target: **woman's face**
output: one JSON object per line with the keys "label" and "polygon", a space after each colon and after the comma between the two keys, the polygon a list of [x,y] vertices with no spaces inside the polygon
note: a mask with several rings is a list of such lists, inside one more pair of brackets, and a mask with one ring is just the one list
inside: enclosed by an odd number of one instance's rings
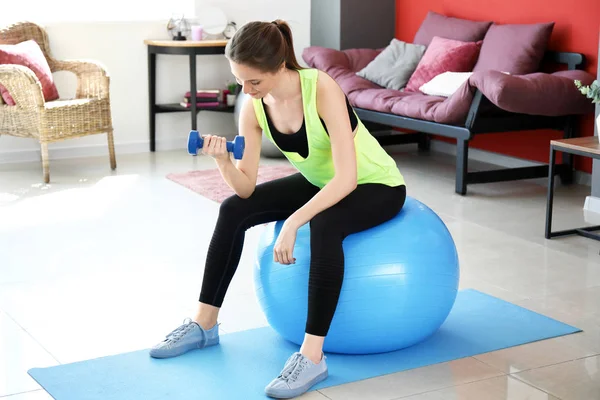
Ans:
{"label": "woman's face", "polygon": [[266,73],[246,65],[237,63],[230,61],[231,70],[237,81],[243,88],[243,92],[249,95],[253,98],[260,99],[267,95],[275,86],[278,80],[279,72],[275,73]]}

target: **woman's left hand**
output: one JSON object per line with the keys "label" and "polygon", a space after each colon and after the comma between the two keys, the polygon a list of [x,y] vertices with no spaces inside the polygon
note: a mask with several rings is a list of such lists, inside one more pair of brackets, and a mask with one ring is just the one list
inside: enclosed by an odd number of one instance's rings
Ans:
{"label": "woman's left hand", "polygon": [[282,227],[274,247],[274,261],[283,264],[293,264],[296,260],[293,256],[293,251],[296,239],[297,232],[297,228],[285,222]]}

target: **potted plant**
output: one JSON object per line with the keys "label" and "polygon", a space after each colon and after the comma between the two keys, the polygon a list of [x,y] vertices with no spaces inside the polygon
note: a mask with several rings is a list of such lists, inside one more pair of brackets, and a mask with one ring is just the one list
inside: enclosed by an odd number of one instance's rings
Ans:
{"label": "potted plant", "polygon": [[236,82],[232,82],[227,84],[228,93],[226,99],[227,105],[230,106],[234,106],[236,101],[236,97],[238,92],[238,88],[239,86]]}
{"label": "potted plant", "polygon": [[[574,80],[575,84],[582,94],[593,101],[591,102],[595,104],[600,104],[600,84],[598,80],[594,80],[591,85],[587,86],[582,85],[580,80]],[[597,128],[600,133],[600,115],[598,115],[596,119]]]}

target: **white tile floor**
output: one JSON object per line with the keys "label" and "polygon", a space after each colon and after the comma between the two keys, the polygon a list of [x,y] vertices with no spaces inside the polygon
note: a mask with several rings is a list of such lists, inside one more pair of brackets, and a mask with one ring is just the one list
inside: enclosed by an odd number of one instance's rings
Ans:
{"label": "white tile floor", "polygon": [[[54,365],[150,347],[193,311],[200,287],[204,255],[217,215],[218,205],[164,178],[167,173],[214,167],[210,158],[189,156],[183,151],[118,156],[118,170],[110,173],[107,157],[51,161],[51,185],[41,185],[40,163],[0,165],[0,396],[12,400],[39,400],[51,398],[25,373],[29,368]],[[304,399],[409,399],[413,400],[600,399],[600,243],[576,236],[547,241],[543,237],[546,189],[544,180],[470,186],[467,197],[454,195],[454,158],[446,155],[417,153],[410,145],[394,156],[409,183],[409,194],[432,207],[449,226],[458,248],[461,262],[461,288],[474,288],[584,329],[581,333],[371,379],[310,393]],[[267,325],[252,292],[253,249],[259,238],[260,227],[249,230],[241,264],[233,281],[221,315],[222,329],[229,332]],[[555,229],[584,225],[582,208],[589,186],[557,187]],[[263,160],[267,163],[278,163],[282,160]],[[471,167],[488,168],[474,162]]]}

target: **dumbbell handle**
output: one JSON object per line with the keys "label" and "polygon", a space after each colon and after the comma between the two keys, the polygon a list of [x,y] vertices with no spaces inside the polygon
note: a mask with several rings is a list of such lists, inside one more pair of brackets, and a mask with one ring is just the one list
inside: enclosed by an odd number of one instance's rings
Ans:
{"label": "dumbbell handle", "polygon": [[[234,141],[226,141],[226,150],[234,154],[234,158],[238,159],[242,158],[245,146],[245,142],[243,136],[237,136]],[[198,131],[192,130],[189,135],[188,140],[188,150],[189,154],[193,155],[197,155],[199,149],[203,148],[204,140],[199,134]]]}
{"label": "dumbbell handle", "polygon": [[[229,152],[233,152],[234,147],[234,143],[231,141],[227,141],[226,144],[226,150]],[[198,145],[198,149],[199,149],[203,148],[204,140],[204,138],[200,137],[199,136]]]}

